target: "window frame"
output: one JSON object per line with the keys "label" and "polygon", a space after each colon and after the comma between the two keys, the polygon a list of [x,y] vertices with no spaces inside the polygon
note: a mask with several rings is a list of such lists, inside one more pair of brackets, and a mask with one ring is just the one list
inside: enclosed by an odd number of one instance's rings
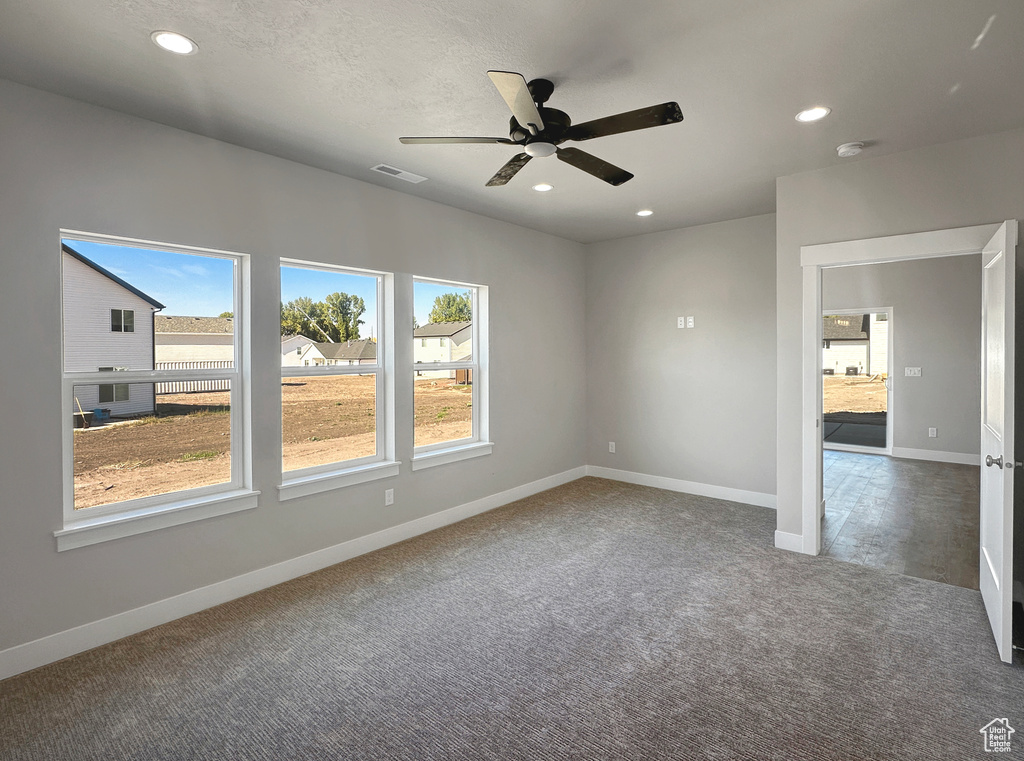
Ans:
{"label": "window frame", "polygon": [[[376,451],[374,455],[288,470],[284,469],[283,446],[283,417],[282,422],[279,499],[283,501],[383,478],[398,475],[400,463],[395,459],[394,414],[394,343],[393,339],[394,277],[392,273],[314,261],[282,257],[279,263],[279,271],[285,267],[376,278],[377,346],[375,364],[308,363],[302,365],[281,367],[281,378],[315,378],[375,374],[375,417]],[[283,410],[283,384],[280,399]]]}
{"label": "window frame", "polygon": [[[110,325],[111,325],[110,332],[129,333],[135,333],[134,327],[135,323],[134,318],[135,309],[123,309],[113,308],[109,310],[111,314]],[[126,313],[131,315],[131,329],[126,331],[125,327],[126,323],[125,318]],[[119,316],[116,324],[114,318],[115,313]],[[118,326],[115,329],[115,324]]]}
{"label": "window frame", "polygon": [[[116,383],[109,370],[71,371],[65,370],[64,303],[64,266],[60,267],[61,279],[60,311],[62,448],[63,486],[62,528],[54,532],[58,552],[228,513],[255,508],[259,492],[252,489],[250,388],[251,374],[248,330],[251,292],[249,254],[65,229],[61,228],[57,248],[60,253],[60,241],[79,241],[225,259],[232,261],[234,327],[233,368],[177,370],[137,370],[115,369]],[[213,380],[227,379],[230,384],[230,479],[223,483],[153,495],[74,510],[74,388],[78,386]]]}
{"label": "window frame", "polygon": [[[413,471],[490,454],[494,443],[490,441],[489,418],[489,346],[488,311],[489,299],[488,286],[444,279],[413,276],[413,295],[417,283],[450,286],[460,289],[469,289],[471,296],[471,360],[465,360],[413,363],[412,367],[413,389],[413,456],[411,466]],[[473,378],[471,393],[473,414],[471,436],[427,445],[415,446],[415,379],[420,371],[456,370],[470,370]]]}
{"label": "window frame", "polygon": [[[130,390],[131,384],[127,383],[107,383],[99,385],[98,403],[102,404],[110,404],[127,401],[131,400]],[[104,387],[109,387],[111,398],[105,401],[103,398],[103,391]],[[122,386],[124,387],[124,398],[120,399],[117,398],[117,389]]]}

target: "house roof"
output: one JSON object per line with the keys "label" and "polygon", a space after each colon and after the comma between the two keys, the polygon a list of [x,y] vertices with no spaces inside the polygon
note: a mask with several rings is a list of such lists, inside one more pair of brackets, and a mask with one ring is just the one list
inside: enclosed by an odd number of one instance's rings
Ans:
{"label": "house roof", "polygon": [[832,315],[824,317],[823,332],[823,338],[827,340],[865,340],[869,338],[869,327],[870,315]]}
{"label": "house roof", "polygon": [[155,332],[160,333],[181,333],[188,334],[192,333],[211,334],[233,334],[233,318],[156,315],[155,320]]}
{"label": "house roof", "polygon": [[334,343],[326,342],[314,342],[313,344],[326,359],[343,359],[347,360],[364,359],[376,359],[376,343],[370,339],[362,339],[358,340]]}
{"label": "house roof", "polygon": [[129,283],[115,275],[98,264],[72,248],[66,243],[62,243],[62,251],[76,259],[152,305],[158,310],[166,308],[163,304],[159,302]]}
{"label": "house roof", "polygon": [[453,322],[430,323],[426,325],[419,327],[414,330],[414,337],[420,338],[433,337],[449,337],[472,325],[472,321],[451,321]]}

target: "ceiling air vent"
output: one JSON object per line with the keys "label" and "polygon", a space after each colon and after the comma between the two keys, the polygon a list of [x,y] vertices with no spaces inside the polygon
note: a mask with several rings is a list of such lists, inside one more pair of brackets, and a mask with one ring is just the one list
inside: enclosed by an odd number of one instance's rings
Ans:
{"label": "ceiling air vent", "polygon": [[427,178],[419,175],[396,168],[382,163],[370,168],[374,171],[382,173],[413,183],[418,183],[426,180]]}

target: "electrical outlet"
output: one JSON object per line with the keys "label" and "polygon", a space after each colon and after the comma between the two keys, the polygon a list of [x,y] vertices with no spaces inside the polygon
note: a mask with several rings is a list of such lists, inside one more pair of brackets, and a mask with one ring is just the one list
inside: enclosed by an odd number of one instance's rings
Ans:
{"label": "electrical outlet", "polygon": [[686,328],[686,317],[681,316],[677,318],[677,328],[682,329]]}
{"label": "electrical outlet", "polygon": [[390,506],[394,504],[394,488],[390,489],[386,489],[384,498],[385,506]]}
{"label": "electrical outlet", "polygon": [[919,367],[905,367],[905,377],[922,377],[922,369]]}
{"label": "electrical outlet", "polygon": [[609,441],[608,445],[608,449],[609,453],[615,453],[616,449],[615,446],[615,442],[611,441]]}
{"label": "electrical outlet", "polygon": [[686,319],[686,327],[691,329],[695,327],[694,316],[687,316]]}
{"label": "electrical outlet", "polygon": [[937,436],[937,428],[931,426],[928,430],[928,436],[932,438],[936,438]]}

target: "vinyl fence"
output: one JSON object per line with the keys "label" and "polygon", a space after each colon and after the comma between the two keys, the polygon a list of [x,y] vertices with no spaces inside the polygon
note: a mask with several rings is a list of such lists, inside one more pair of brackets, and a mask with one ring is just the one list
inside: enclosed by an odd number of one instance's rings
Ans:
{"label": "vinyl fence", "polygon": [[[229,390],[229,379],[216,379],[214,380],[203,380],[164,382],[154,384],[156,395]],[[180,370],[233,368],[233,360],[207,360],[205,361],[190,361],[158,362],[155,366],[155,370]]]}

